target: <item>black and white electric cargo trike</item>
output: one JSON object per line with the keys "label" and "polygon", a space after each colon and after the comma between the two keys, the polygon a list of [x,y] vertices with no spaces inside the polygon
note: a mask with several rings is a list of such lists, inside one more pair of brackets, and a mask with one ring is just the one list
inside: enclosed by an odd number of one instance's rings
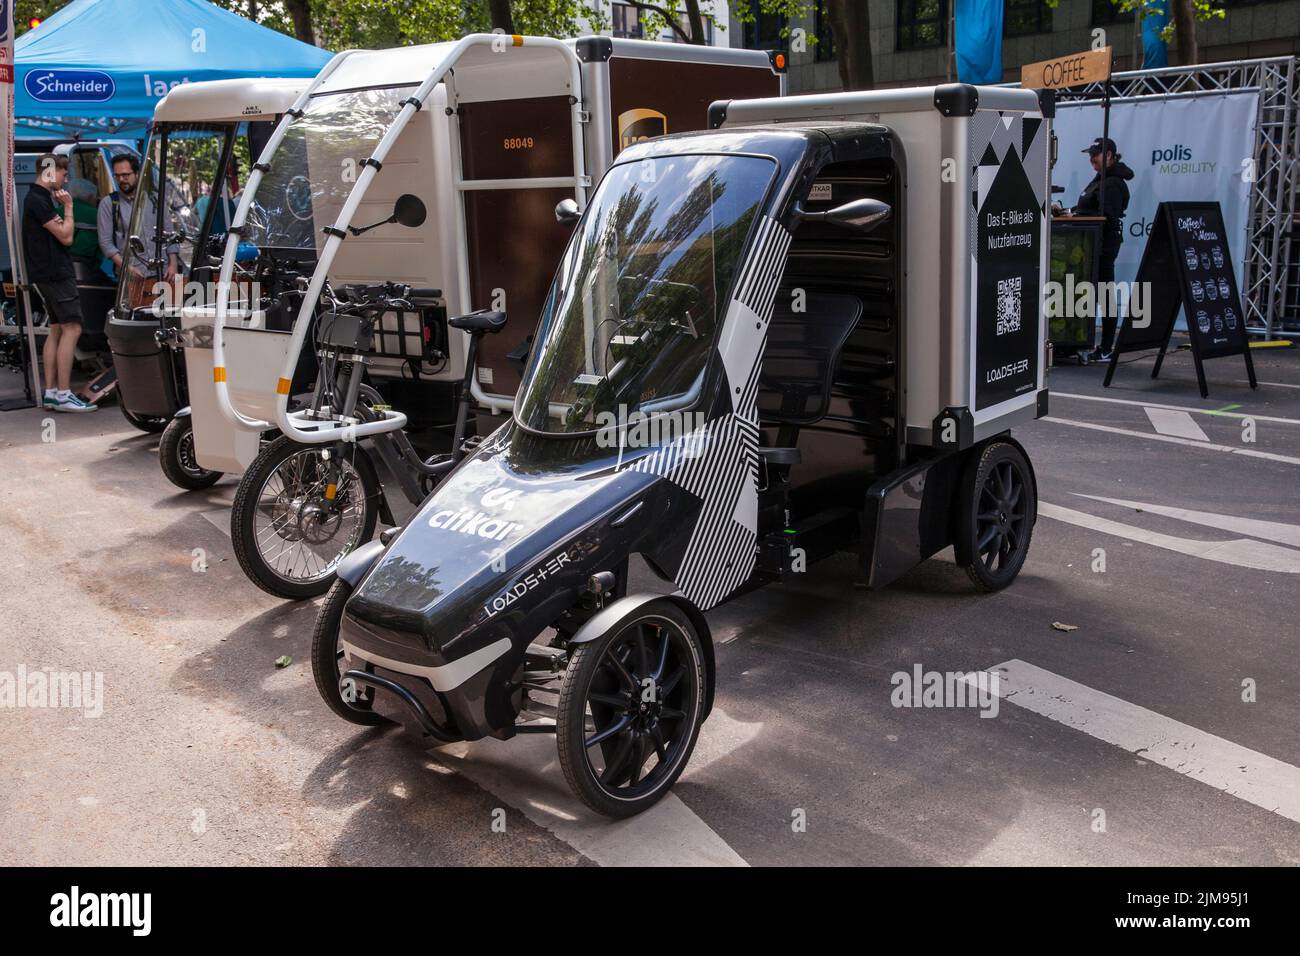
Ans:
{"label": "black and white electric cargo trike", "polygon": [[[607,172],[577,224],[543,308],[512,418],[462,459],[408,523],[347,555],[318,619],[313,648],[315,682],[332,710],[357,724],[381,723],[389,694],[438,742],[553,732],[563,773],[579,798],[602,815],[631,816],[659,800],[683,771],[714,701],[714,654],[705,612],[759,584],[780,581],[839,550],[860,555],[860,584],[877,588],[949,545],[980,590],[1010,585],[1026,559],[1036,515],[1036,476],[1008,426],[1046,413],[1040,285],[1045,270],[1051,108],[1032,92],[955,86],[713,104],[710,131],[662,137],[626,148]],[[675,588],[671,593],[629,593],[628,562],[634,554]],[[943,157],[955,157],[957,175],[943,180]]]}

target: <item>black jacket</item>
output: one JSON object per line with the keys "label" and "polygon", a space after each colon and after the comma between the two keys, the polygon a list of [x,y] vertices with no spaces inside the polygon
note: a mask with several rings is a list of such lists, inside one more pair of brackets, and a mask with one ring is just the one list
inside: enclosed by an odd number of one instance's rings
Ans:
{"label": "black jacket", "polygon": [[1098,172],[1081,194],[1073,212],[1078,215],[1104,215],[1106,219],[1102,245],[1103,251],[1117,249],[1123,239],[1122,222],[1130,197],[1128,182],[1134,178],[1134,171],[1121,161],[1117,160],[1107,171],[1103,211],[1100,193],[1101,177]]}

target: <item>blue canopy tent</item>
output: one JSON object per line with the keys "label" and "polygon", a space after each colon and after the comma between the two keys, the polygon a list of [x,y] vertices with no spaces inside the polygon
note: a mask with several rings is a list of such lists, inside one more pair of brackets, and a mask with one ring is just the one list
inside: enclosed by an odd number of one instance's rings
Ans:
{"label": "blue canopy tent", "polygon": [[74,0],[35,29],[19,37],[15,45],[15,137],[20,138],[142,138],[155,106],[170,88],[181,83],[247,76],[314,77],[330,57],[330,53],[255,23],[203,0]]}
{"label": "blue canopy tent", "polygon": [[[35,151],[35,142],[25,148],[23,141],[144,140],[156,105],[174,87],[184,83],[243,77],[314,77],[329,59],[331,53],[259,25],[203,0],[75,0],[15,42],[15,136],[17,153]],[[31,371],[29,401],[17,405],[29,405],[39,389],[34,328],[25,330]],[[8,271],[12,262],[7,241],[0,244],[0,271]],[[26,291],[22,292],[23,314],[32,312]],[[14,170],[15,185],[22,186],[22,177]],[[0,178],[12,172],[0,169]]]}

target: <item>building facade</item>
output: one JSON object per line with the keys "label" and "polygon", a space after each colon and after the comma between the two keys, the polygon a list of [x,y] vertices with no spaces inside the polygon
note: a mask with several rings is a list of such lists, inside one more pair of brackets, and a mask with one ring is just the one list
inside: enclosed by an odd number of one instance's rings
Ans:
{"label": "building facade", "polygon": [[[672,42],[685,42],[681,34],[671,29],[664,29],[655,34],[648,28],[638,8],[621,0],[598,0],[593,5],[601,9],[607,27],[599,32],[617,37]],[[731,23],[730,8],[726,0],[702,0],[701,11],[704,18],[705,38],[709,45],[726,47],[735,46],[756,48],[744,42],[746,38],[742,34],[735,43],[731,35]],[[677,10],[677,19],[685,33],[690,34],[690,27],[684,10],[679,6]]]}
{"label": "building facade", "polygon": [[[1060,0],[1054,9],[1041,0],[1004,0],[1003,59],[1005,81],[1018,81],[1021,65],[1091,48],[1094,30],[1105,30],[1105,42],[1114,47],[1116,71],[1141,67],[1141,37],[1133,13],[1121,14],[1110,0]],[[869,3],[873,70],[876,87],[926,85],[956,80],[956,67],[951,48],[953,0],[856,0]],[[1214,0],[1225,9],[1225,17],[1197,24],[1201,63],[1293,55],[1300,55],[1300,3],[1295,0]],[[812,14],[790,25],[779,17],[759,15],[754,24],[737,24],[725,42],[733,46],[778,47],[790,50],[789,89],[791,93],[837,90],[841,87],[832,34],[819,0],[814,0]],[[1178,65],[1176,44],[1169,45],[1169,65]],[[750,3],[757,12],[756,0],[739,0]]]}

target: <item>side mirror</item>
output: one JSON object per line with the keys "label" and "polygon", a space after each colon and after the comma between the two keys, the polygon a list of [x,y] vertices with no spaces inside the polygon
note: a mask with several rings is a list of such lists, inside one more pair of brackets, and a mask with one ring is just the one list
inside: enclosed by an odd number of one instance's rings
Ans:
{"label": "side mirror", "polygon": [[811,212],[797,206],[796,213],[801,220],[827,223],[856,229],[868,233],[890,218],[892,210],[888,204],[869,198],[865,198],[849,202],[825,211]]}
{"label": "side mirror", "polygon": [[144,242],[139,235],[131,235],[128,240],[128,244],[133,254],[137,256],[143,256],[146,250]]}
{"label": "side mirror", "polygon": [[392,215],[386,219],[363,227],[348,226],[348,231],[354,236],[359,236],[373,229],[386,224],[396,223],[409,228],[417,228],[425,222],[427,217],[427,210],[424,203],[419,197],[412,194],[402,194],[396,199]]}
{"label": "side mirror", "polygon": [[409,228],[417,228],[425,223],[427,216],[427,210],[425,204],[418,196],[407,193],[399,196],[395,202],[392,221]]}
{"label": "side mirror", "polygon": [[571,198],[567,198],[560,201],[555,208],[555,217],[557,222],[561,224],[568,225],[576,224],[582,216],[576,201]]}

